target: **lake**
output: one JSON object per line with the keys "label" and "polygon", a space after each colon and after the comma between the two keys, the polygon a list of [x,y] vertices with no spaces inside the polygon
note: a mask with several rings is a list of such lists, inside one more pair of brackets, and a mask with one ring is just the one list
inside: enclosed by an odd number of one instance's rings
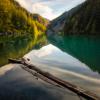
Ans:
{"label": "lake", "polygon": [[[84,89],[92,91],[92,92],[98,94],[96,95],[100,96],[100,78],[99,69],[98,71],[96,70],[97,71],[94,70],[85,63],[84,63],[80,60],[74,56],[73,56],[68,53],[63,51],[54,45],[50,44],[49,44],[45,46],[44,46],[41,48],[37,50],[33,50],[26,54],[24,57],[28,63],[32,64],[36,66],[42,70],[46,72],[48,72],[62,79],[77,85],[78,86],[84,88]],[[31,59],[29,60],[26,59]]]}
{"label": "lake", "polygon": [[[54,44],[56,46],[65,52],[75,57],[81,61],[86,64],[94,71],[100,72],[100,65],[99,61],[100,57],[100,41],[99,37],[94,37],[78,36],[70,36],[66,37],[56,37],[56,39],[50,39],[50,43]],[[46,38],[41,38],[41,39],[37,41],[35,40],[31,37],[26,37],[26,36],[24,37],[20,37],[6,41],[4,39],[4,42],[0,42],[0,66],[1,66],[8,63],[8,58],[20,58],[22,57],[31,50],[34,49],[38,49],[43,46],[47,44],[48,44],[45,39]]]}
{"label": "lake", "polygon": [[9,38],[5,37],[1,39],[0,37],[0,66],[2,66],[8,63],[8,58],[17,58],[15,59],[20,58],[22,57],[31,50],[35,48],[35,49],[38,48],[39,48],[44,45],[48,43],[47,42],[45,36],[40,39],[36,40],[33,39],[33,37],[28,35],[28,36],[19,37],[13,38]]}
{"label": "lake", "polygon": [[[77,37],[69,37],[63,38],[59,37],[59,40],[56,41],[52,40],[49,42],[38,41],[36,45],[32,38],[28,38],[24,37],[22,38],[17,38],[8,42],[6,42],[3,44],[1,44],[0,48],[3,47],[0,51],[1,62],[0,63],[2,65],[7,63],[7,58],[16,58],[25,57],[23,58],[27,60],[27,58],[31,60],[28,62],[40,68],[40,69],[50,73],[62,79],[72,83],[92,92],[98,94],[96,95],[100,96],[100,73],[99,75],[100,69],[99,62],[98,60],[100,56],[99,55],[99,50],[100,50],[99,46],[100,40],[97,38]],[[55,86],[49,84],[39,79],[37,80],[30,74],[26,71],[22,69],[20,65],[14,64],[10,64],[0,68],[0,93],[1,99],[4,98],[4,100],[8,99],[7,98],[16,100],[20,99],[31,100],[35,99],[36,100],[44,100],[48,98],[48,100],[65,100],[69,98],[73,100],[79,100],[79,97],[74,94],[70,91],[66,89],[58,88]]]}
{"label": "lake", "polygon": [[66,52],[73,56],[77,58],[84,63],[88,65],[91,69],[91,70],[95,71],[100,72],[100,65],[99,61],[100,57],[100,37],[95,37],[97,36],[92,37],[91,35],[91,37],[87,36],[74,36],[60,37],[61,36],[57,37],[56,36],[54,37],[49,39],[49,41],[53,44],[58,47],[65,52]]}

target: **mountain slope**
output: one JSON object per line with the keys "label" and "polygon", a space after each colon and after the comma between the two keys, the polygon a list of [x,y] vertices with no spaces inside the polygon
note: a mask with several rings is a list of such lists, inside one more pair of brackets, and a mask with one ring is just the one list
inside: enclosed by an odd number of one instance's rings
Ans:
{"label": "mountain slope", "polygon": [[47,20],[38,15],[38,18],[39,16],[40,20],[44,20],[44,22],[41,21],[41,23],[37,18],[36,21],[33,17],[36,15],[34,14],[32,14],[27,11],[16,2],[17,1],[11,0],[1,0],[0,3],[0,35],[5,35],[9,36],[7,35],[20,36],[29,34],[33,35],[36,39],[36,37],[43,34],[44,31],[45,33],[46,28],[46,24],[44,23],[48,22]]}
{"label": "mountain slope", "polygon": [[49,26],[49,30],[50,29],[55,32],[56,32],[56,33],[61,31],[62,32],[66,22],[66,18],[67,19],[71,16],[79,9],[80,9],[81,5],[80,5],[76,7],[71,9],[71,10],[64,13],[60,16],[52,21],[51,22]]}
{"label": "mountain slope", "polygon": [[40,23],[46,26],[49,24],[49,20],[45,18],[44,18],[38,14],[32,14],[33,20],[36,20]]}
{"label": "mountain slope", "polygon": [[56,33],[63,35],[99,35],[100,30],[99,25],[100,27],[100,0],[86,0],[85,2],[81,4],[67,12],[64,13],[60,16],[54,20],[53,20],[49,26],[49,30],[48,35],[50,32],[51,36],[53,34],[58,34]]}
{"label": "mountain slope", "polygon": [[100,30],[99,25],[100,27],[100,0],[88,0],[84,3],[83,3],[80,9],[77,10],[79,11],[77,11],[71,16],[67,19],[66,17],[66,23],[64,27],[64,31],[65,35],[70,34],[79,34],[94,35],[99,35]]}

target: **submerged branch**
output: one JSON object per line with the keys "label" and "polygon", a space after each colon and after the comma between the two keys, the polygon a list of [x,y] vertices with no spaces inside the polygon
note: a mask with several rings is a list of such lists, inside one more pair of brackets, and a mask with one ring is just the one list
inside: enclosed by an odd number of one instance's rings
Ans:
{"label": "submerged branch", "polygon": [[91,92],[81,88],[80,87],[73,84],[69,82],[62,80],[59,78],[58,78],[51,74],[40,69],[33,65],[28,63],[25,59],[19,60],[9,59],[9,62],[14,63],[21,64],[27,67],[32,70],[36,71],[38,73],[37,76],[38,77],[45,81],[50,83],[53,82],[53,84],[56,83],[56,85],[66,88],[70,90],[78,95],[83,97],[87,99],[88,100],[100,100],[100,99],[96,94],[92,93]]}

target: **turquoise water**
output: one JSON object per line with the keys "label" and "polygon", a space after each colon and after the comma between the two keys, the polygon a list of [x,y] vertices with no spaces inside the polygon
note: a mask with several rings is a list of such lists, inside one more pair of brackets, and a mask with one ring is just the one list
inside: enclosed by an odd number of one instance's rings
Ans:
{"label": "turquoise water", "polygon": [[[0,64],[3,65],[7,63],[8,58],[17,58],[24,57],[24,59],[31,59],[27,62],[31,64],[32,64],[43,70],[52,74],[64,80],[72,83],[87,90],[91,91],[97,95],[100,96],[100,74],[97,72],[100,72],[99,58],[100,56],[100,45],[99,47],[100,42],[99,38],[94,37],[96,38],[91,37],[87,38],[88,37],[77,37],[72,36],[68,37],[61,37],[54,39],[50,39],[51,44],[44,46],[48,42],[44,42],[45,39],[41,39],[37,41],[34,41],[34,39],[30,37],[22,37],[14,39],[0,43]],[[74,99],[76,100],[80,99],[75,95],[74,97],[71,92],[71,91],[66,92],[66,91],[60,88],[55,87],[48,84],[46,86],[45,82],[36,79],[26,71],[25,71],[18,65],[9,64],[4,67],[0,67],[0,97],[2,98],[6,98],[5,100],[8,98],[12,98],[16,99],[17,95],[20,98],[35,99],[39,99],[43,98],[43,100],[45,100],[45,98],[49,98],[51,100],[60,100],[63,98],[65,100],[69,98],[72,100]],[[36,51],[37,48],[41,48],[37,50]],[[38,94],[40,98],[38,98]]]}
{"label": "turquoise water", "polygon": [[[100,96],[100,74],[97,72],[95,72],[89,68],[90,67],[80,61],[76,58],[71,55],[70,56],[67,52],[63,52],[62,50],[55,46],[51,44],[47,44],[49,45],[44,46],[41,48],[37,50],[33,50],[25,55],[24,58],[27,62],[28,63],[33,65],[46,72],[48,72],[55,76],[59,77],[59,78],[72,83],[87,90],[89,90],[94,93],[96,93],[96,95]],[[31,60],[26,60],[29,59]],[[74,99],[69,99],[72,100]]]}
{"label": "turquoise water", "polygon": [[59,41],[56,37],[56,39],[54,38],[50,39],[50,43],[51,42],[55,45],[60,48],[64,51],[79,59],[81,61],[86,64],[94,71],[100,72],[100,61],[99,63],[100,59],[100,38],[98,37],[94,37],[78,36],[70,36],[66,37],[59,37]]}
{"label": "turquoise water", "polygon": [[[86,64],[94,71],[100,72],[100,65],[99,61],[100,57],[100,38],[98,37],[94,37],[78,36],[69,36],[67,37],[58,37],[51,39],[49,39],[51,43],[55,45],[62,50],[68,53],[81,61]],[[22,57],[31,50],[34,49],[39,48],[45,45],[46,43],[47,45],[46,38],[42,38],[39,40],[38,41],[33,39],[32,37],[28,37],[24,36],[26,37],[20,37],[13,39],[8,40],[6,39],[2,41],[4,42],[0,41],[0,66],[1,66],[8,63],[8,58],[18,58]]]}

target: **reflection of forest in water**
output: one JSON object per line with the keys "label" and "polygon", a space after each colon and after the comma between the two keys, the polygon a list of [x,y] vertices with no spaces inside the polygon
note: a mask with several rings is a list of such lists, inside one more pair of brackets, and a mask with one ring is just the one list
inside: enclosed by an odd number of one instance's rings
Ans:
{"label": "reflection of forest in water", "polygon": [[82,61],[84,63],[88,65],[91,69],[95,71],[100,72],[100,62],[99,64],[100,56],[100,38],[96,36],[94,37],[90,36],[92,37],[84,36],[71,36],[63,37],[63,38],[59,36],[58,39],[55,35],[56,38],[53,38],[55,37],[49,39],[52,43],[53,44],[60,48],[64,51],[68,53]]}
{"label": "reflection of forest in water", "polygon": [[[88,65],[91,69],[95,71],[100,72],[100,65],[99,61],[100,57],[100,39],[97,37],[89,37],[83,36],[85,37],[79,36],[68,36],[66,37],[62,37],[64,38],[60,37],[60,38],[58,37],[51,39],[49,39],[51,43],[55,45],[59,48],[60,48],[64,51],[77,58],[83,62],[84,63]],[[36,49],[41,47],[45,45],[46,43],[47,45],[47,41],[45,36],[38,38],[40,39],[35,40],[31,37],[33,36],[24,36],[22,37],[17,37],[13,39],[9,39],[5,37],[0,40],[0,66],[1,66],[7,63],[8,62],[8,58],[19,58],[23,56],[27,53],[34,48]]]}
{"label": "reflection of forest in water", "polygon": [[41,46],[46,44],[46,39],[44,35],[42,38],[41,38],[37,40],[34,40],[32,36],[25,36],[21,37],[17,37],[13,39],[12,38],[4,37],[0,40],[0,66],[1,66],[7,63],[8,62],[8,58],[19,58],[23,56],[27,53],[33,48],[37,48],[41,47]]}

